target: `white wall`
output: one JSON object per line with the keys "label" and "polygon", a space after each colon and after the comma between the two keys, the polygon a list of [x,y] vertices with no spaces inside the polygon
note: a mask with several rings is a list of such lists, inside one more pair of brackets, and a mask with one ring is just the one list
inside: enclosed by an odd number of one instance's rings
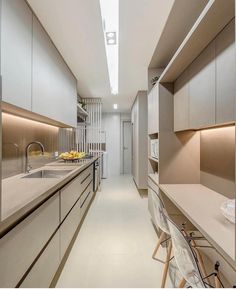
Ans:
{"label": "white wall", "polygon": [[124,120],[130,119],[130,114],[110,113],[103,113],[102,116],[102,131],[106,131],[106,149],[108,153],[108,177],[111,176],[116,175],[120,175],[122,166],[121,162],[122,158],[121,151],[121,134],[122,136],[121,130],[122,126],[121,125],[121,121]]}

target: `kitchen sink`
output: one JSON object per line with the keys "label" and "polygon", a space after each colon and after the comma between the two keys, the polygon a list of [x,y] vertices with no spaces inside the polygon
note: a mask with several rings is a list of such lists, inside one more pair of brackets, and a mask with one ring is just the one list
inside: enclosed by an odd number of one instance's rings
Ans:
{"label": "kitchen sink", "polygon": [[73,170],[42,170],[29,174],[21,178],[60,178],[71,172]]}

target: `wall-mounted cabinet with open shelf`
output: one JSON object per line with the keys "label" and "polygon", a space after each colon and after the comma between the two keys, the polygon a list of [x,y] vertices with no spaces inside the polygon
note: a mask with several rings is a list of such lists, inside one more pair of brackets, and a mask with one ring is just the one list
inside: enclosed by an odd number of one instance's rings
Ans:
{"label": "wall-mounted cabinet with open shelf", "polygon": [[[163,72],[158,82],[151,91],[149,107],[149,122],[155,121],[149,125],[149,145],[152,138],[156,136],[159,141],[159,153],[158,164],[148,157],[149,169],[149,179],[158,185],[157,193],[161,195],[168,208],[168,212],[174,220],[184,219],[200,231],[215,249],[214,253],[205,252],[210,261],[219,260],[226,263],[221,268],[222,275],[226,276],[230,285],[235,284],[236,258],[235,225],[229,223],[220,212],[222,201],[228,198],[235,198],[235,153],[236,149],[235,122],[235,77],[236,73],[235,46],[235,9],[233,0],[226,1],[210,0]],[[199,207],[209,216],[215,220],[203,219]],[[157,91],[155,108],[152,107],[154,91]],[[209,221],[212,225],[210,233],[205,230]],[[227,241],[223,241],[226,235],[229,236]],[[152,67],[153,70],[160,67]]]}
{"label": "wall-mounted cabinet with open shelf", "polygon": [[224,1],[214,0],[210,0],[189,32],[182,43],[177,50],[167,66],[160,77],[159,82],[172,82],[176,80],[182,73],[192,62],[205,48],[217,35],[235,16],[235,6],[234,0],[227,0],[227,5]]}
{"label": "wall-mounted cabinet with open shelf", "polygon": [[180,76],[174,83],[174,127],[175,131],[180,131],[188,129],[199,129],[214,126],[218,126],[233,123],[235,122],[235,91],[236,87],[235,82],[236,63],[235,50],[235,20],[233,19],[229,23]]}

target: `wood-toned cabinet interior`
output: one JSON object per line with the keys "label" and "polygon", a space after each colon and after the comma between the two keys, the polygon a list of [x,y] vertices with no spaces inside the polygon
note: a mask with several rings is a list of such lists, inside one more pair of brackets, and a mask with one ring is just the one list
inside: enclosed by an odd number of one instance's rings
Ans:
{"label": "wood-toned cabinet interior", "polygon": [[60,122],[62,125],[75,127],[77,123],[77,93],[76,80],[51,40],[27,4],[24,0],[1,0],[1,64],[2,86],[2,100],[17,107],[40,115],[52,120]]}
{"label": "wood-toned cabinet interior", "polygon": [[58,192],[51,197],[35,211],[27,217],[0,239],[0,287],[14,287],[18,286],[23,287],[48,287],[51,283],[61,263],[73,237],[78,227],[83,219],[85,213],[94,195],[93,188],[93,163]]}
{"label": "wood-toned cabinet interior", "polygon": [[231,123],[235,121],[235,73],[235,68],[236,64],[235,59],[235,20],[232,20],[193,62],[175,82],[174,87],[174,127],[175,131],[180,131],[190,129],[197,129],[226,124]]}

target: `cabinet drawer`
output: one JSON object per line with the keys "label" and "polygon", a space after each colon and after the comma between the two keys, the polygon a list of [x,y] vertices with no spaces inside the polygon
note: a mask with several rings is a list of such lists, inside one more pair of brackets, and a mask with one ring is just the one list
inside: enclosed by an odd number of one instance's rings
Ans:
{"label": "cabinet drawer", "polygon": [[92,170],[90,167],[84,171],[80,174],[71,182],[65,187],[61,190],[61,222],[65,217],[66,215],[78,199],[83,192],[86,187],[92,180]]}
{"label": "cabinet drawer", "polygon": [[93,191],[93,187],[92,182],[88,187],[86,191],[84,193],[80,200],[81,215],[81,219],[82,218],[88,206],[89,205],[94,193]]}
{"label": "cabinet drawer", "polygon": [[60,241],[61,239],[60,246],[60,251],[61,257],[62,259],[72,239],[79,224],[81,220],[81,215],[80,202],[78,201],[65,220],[62,224],[60,228]]}
{"label": "cabinet drawer", "polygon": [[57,232],[44,251],[31,270],[23,282],[20,287],[25,288],[47,288],[49,287],[54,276],[60,264],[60,246],[59,248],[60,241],[59,236],[60,238],[59,231],[57,231]]}
{"label": "cabinet drawer", "polygon": [[82,185],[84,181],[89,177],[91,177],[92,179],[93,175],[93,165],[90,166],[82,172],[78,175],[80,176],[78,176],[81,182]]}
{"label": "cabinet drawer", "polygon": [[79,177],[76,178],[76,179],[71,182],[65,187],[62,189],[60,194],[61,200],[61,221],[64,219],[67,214],[74,204],[78,199],[80,195],[80,187],[81,183]]}
{"label": "cabinet drawer", "polygon": [[83,179],[81,179],[80,184],[80,195],[82,194],[90,182],[92,182],[93,178],[93,176],[91,172],[87,172],[86,175],[83,176]]}
{"label": "cabinet drawer", "polygon": [[44,204],[23,221],[0,240],[0,287],[15,287],[22,277],[54,232],[59,224],[59,193],[57,193]]}
{"label": "cabinet drawer", "polygon": [[87,187],[85,191],[84,189],[84,191],[80,198],[80,202],[81,208],[88,194],[93,188],[92,183],[90,183]]}

